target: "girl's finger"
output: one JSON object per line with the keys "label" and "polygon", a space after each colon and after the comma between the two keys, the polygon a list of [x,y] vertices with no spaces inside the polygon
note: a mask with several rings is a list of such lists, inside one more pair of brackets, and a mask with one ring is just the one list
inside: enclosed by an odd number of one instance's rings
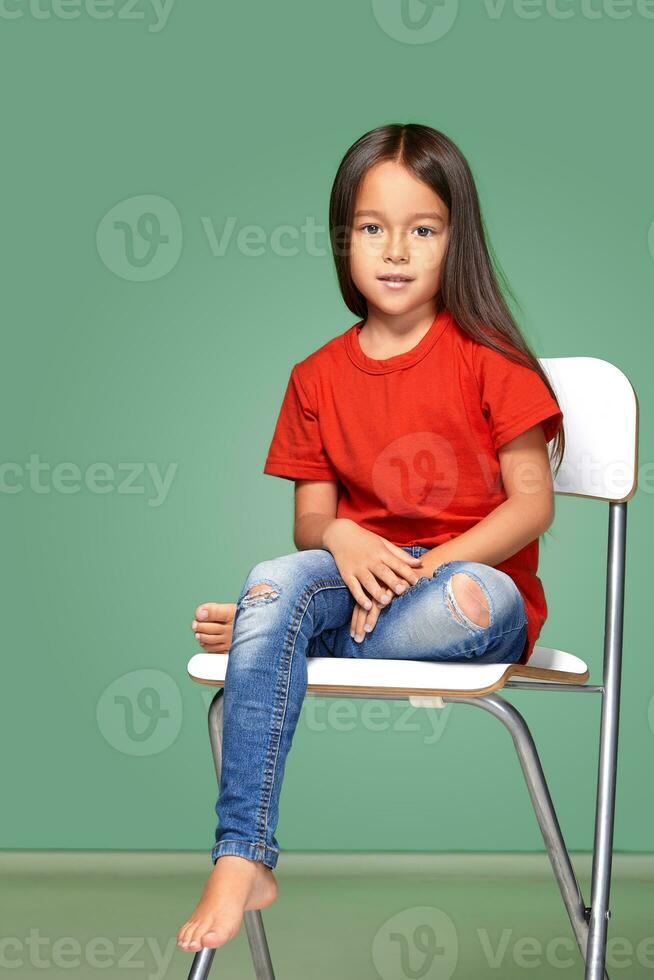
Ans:
{"label": "girl's finger", "polygon": [[352,637],[355,637],[363,632],[363,624],[366,612],[359,604],[356,604],[352,615],[350,631]]}
{"label": "girl's finger", "polygon": [[[383,586],[379,581],[374,572],[370,570],[366,570],[361,576],[361,580],[364,587],[373,599],[379,602],[382,606],[388,604],[392,598],[393,592],[390,588]],[[372,609],[372,604],[365,608]],[[384,596],[386,596],[386,602],[382,601]]]}
{"label": "girl's finger", "polygon": [[366,615],[363,627],[365,633],[370,633],[374,628],[378,620],[380,612],[380,607],[376,602],[370,611]]}
{"label": "girl's finger", "polygon": [[367,610],[371,608],[372,604],[372,600],[370,598],[364,591],[361,584],[355,575],[350,575],[345,581],[356,603],[357,603]]}
{"label": "girl's finger", "polygon": [[364,639],[366,635],[372,631],[378,619],[382,606],[375,601],[371,610],[367,611],[358,606],[355,609],[352,620],[352,632],[353,638],[360,642]]}
{"label": "girl's finger", "polygon": [[405,559],[401,559],[389,552],[388,558],[384,558],[385,564],[399,576],[401,580],[407,582],[411,585],[415,584],[419,576],[425,572],[423,566],[412,567]]}
{"label": "girl's finger", "polygon": [[383,539],[386,546],[393,554],[405,561],[414,564],[422,564],[422,557],[414,557],[400,547],[389,541]]}
{"label": "girl's finger", "polygon": [[[386,557],[375,566],[372,570],[379,582],[386,586],[391,593],[400,594],[416,582],[418,578],[418,570],[415,570],[408,565],[403,565],[400,561],[389,554],[387,559]],[[393,567],[397,565],[400,570],[400,574],[396,574]],[[409,580],[403,577],[402,574],[409,576]]]}

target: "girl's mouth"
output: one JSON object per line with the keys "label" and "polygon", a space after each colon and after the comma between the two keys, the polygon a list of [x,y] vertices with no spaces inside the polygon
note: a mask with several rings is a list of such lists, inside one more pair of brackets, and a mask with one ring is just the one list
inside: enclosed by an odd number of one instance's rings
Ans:
{"label": "girl's mouth", "polygon": [[405,276],[400,274],[394,275],[390,274],[386,276],[377,276],[378,280],[390,289],[401,289],[407,287],[410,283],[414,281],[412,277]]}

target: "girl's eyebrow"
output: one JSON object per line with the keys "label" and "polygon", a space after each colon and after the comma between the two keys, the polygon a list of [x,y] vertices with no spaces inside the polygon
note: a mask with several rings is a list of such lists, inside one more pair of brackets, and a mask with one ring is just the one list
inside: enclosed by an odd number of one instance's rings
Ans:
{"label": "girl's eyebrow", "polygon": [[[423,218],[433,218],[439,220],[444,220],[443,216],[437,212],[417,212],[410,216],[410,219]],[[356,218],[366,215],[372,215],[378,217],[384,217],[382,212],[372,209],[360,210],[355,212],[353,217]]]}

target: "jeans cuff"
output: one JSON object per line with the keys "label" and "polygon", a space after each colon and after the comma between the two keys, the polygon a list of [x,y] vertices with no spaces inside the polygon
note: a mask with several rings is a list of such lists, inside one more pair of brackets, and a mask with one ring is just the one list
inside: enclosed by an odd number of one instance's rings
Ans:
{"label": "jeans cuff", "polygon": [[246,841],[230,840],[224,840],[215,844],[211,852],[211,857],[214,864],[220,856],[227,855],[234,855],[243,857],[253,861],[261,862],[270,868],[274,868],[278,860],[279,852],[271,848],[261,845],[256,845]]}

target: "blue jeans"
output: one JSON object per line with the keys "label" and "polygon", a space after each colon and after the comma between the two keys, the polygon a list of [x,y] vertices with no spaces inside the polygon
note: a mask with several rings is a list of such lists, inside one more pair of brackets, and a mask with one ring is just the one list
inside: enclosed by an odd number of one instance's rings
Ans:
{"label": "blue jeans", "polygon": [[[307,688],[307,657],[325,656],[438,661],[473,661],[477,663],[513,663],[520,659],[526,642],[526,614],[522,596],[510,575],[490,565],[458,559],[441,565],[431,577],[422,576],[381,610],[373,630],[359,643],[349,635],[355,601],[329,550],[309,549],[263,561],[252,567],[238,599],[224,685],[222,764],[216,812],[218,820],[211,860],[230,853],[275,867],[280,850],[275,834],[280,792],[286,761]],[[447,583],[456,572],[464,572],[478,582],[488,600],[489,626],[481,626],[466,616],[455,601],[452,609],[445,597],[453,598]],[[417,545],[403,547],[412,556],[419,556],[431,549]],[[270,585],[269,591],[246,595],[254,585]]]}

